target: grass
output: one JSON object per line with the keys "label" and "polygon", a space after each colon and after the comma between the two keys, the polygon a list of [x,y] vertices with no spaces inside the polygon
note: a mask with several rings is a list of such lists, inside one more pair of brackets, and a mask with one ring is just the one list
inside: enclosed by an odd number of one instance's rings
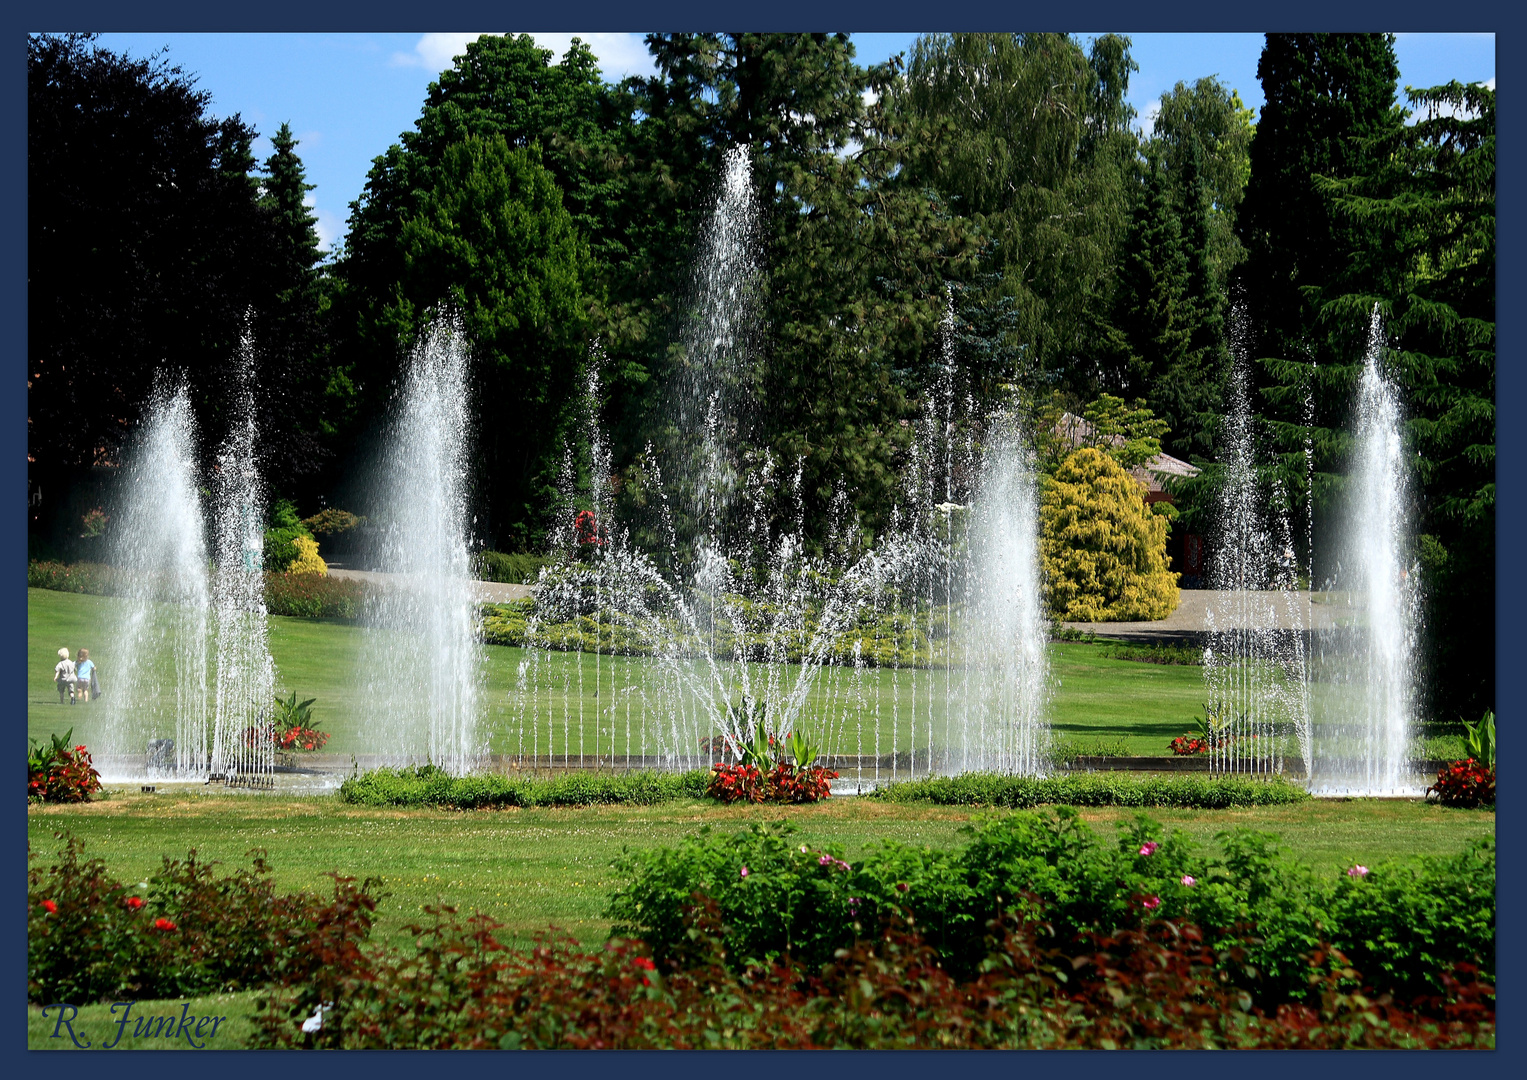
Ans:
{"label": "grass", "polygon": [[[662,674],[652,660],[571,653],[532,654],[514,647],[485,646],[481,698],[490,751],[501,753],[641,753],[642,687]],[[1052,727],[1057,737],[1089,743],[1105,739],[1132,754],[1164,754],[1170,739],[1187,730],[1204,697],[1199,669],[1111,659],[1096,644],[1052,644]],[[77,740],[98,746],[116,671],[114,659],[122,601],[114,598],[28,589],[28,734],[39,739],[73,726]],[[941,741],[949,705],[964,693],[959,672],[834,668],[823,670],[803,712],[809,726],[851,752],[873,753],[926,745],[930,715],[935,741]],[[365,629],[348,622],[271,617],[269,637],[279,691],[317,698],[313,716],[332,737],[328,752],[343,754],[373,750],[363,734],[375,707],[361,691],[372,649]],[[51,675],[59,646],[90,648],[106,696],[101,703],[60,707]],[[522,662],[536,692],[519,694]]]}

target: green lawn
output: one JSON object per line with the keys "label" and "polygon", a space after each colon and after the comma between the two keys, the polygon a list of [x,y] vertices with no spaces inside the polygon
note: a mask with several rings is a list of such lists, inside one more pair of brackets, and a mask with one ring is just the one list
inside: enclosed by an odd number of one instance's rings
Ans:
{"label": "green lawn", "polygon": [[[638,753],[657,749],[651,733],[668,705],[655,682],[662,677],[653,661],[572,653],[532,653],[516,648],[486,645],[481,700],[491,751],[502,753]],[[1162,754],[1171,738],[1187,730],[1203,699],[1201,669],[1108,659],[1096,645],[1053,644],[1052,728],[1059,736],[1083,741],[1123,741],[1132,754]],[[958,711],[965,690],[960,672],[839,668],[821,672],[803,714],[809,727],[849,753],[873,753],[926,745],[931,721],[933,742],[943,744],[950,710]],[[359,690],[370,654],[367,631],[351,623],[272,617],[269,637],[280,691],[318,698],[313,715],[332,736],[328,750],[342,754],[374,751],[364,733],[373,707]],[[28,734],[40,738],[73,726],[77,740],[97,745],[107,702],[60,707],[51,677],[57,648],[89,647],[107,696],[113,686],[116,621],[123,605],[118,599],[31,589],[29,593]],[[521,694],[521,667],[534,693]]]}

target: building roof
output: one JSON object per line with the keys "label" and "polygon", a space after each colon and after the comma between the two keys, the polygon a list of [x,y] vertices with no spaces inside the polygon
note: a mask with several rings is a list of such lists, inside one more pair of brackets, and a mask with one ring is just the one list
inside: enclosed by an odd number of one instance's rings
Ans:
{"label": "building roof", "polygon": [[[1142,465],[1127,470],[1146,486],[1148,494],[1164,493],[1165,489],[1161,478],[1167,476],[1193,477],[1201,471],[1189,463],[1161,452]],[[1055,425],[1054,434],[1066,445],[1074,449],[1094,443],[1092,423],[1069,412],[1064,412]],[[1125,441],[1121,435],[1111,435],[1107,440],[1112,446],[1122,446]]]}

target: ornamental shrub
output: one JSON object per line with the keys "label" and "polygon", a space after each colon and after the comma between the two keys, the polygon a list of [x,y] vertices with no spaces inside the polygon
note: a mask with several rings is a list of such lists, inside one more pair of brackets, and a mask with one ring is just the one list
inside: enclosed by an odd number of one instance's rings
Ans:
{"label": "ornamental shrub", "polygon": [[735,971],[725,964],[726,942],[713,901],[696,896],[685,909],[685,962],[663,965],[638,941],[614,939],[598,950],[548,933],[526,952],[504,946],[500,925],[481,915],[462,921],[450,907],[426,907],[429,921],[408,928],[416,938],[411,951],[370,951],[314,965],[261,1001],[255,1046],[277,1048],[387,1049],[920,1048],[1486,1048],[1494,1046],[1494,989],[1465,969],[1453,974],[1446,995],[1412,1010],[1343,990],[1342,978],[1353,973],[1337,950],[1323,949],[1310,969],[1311,1004],[1262,1011],[1220,978],[1218,959],[1195,926],[1161,919],[1142,930],[1097,936],[1070,953],[1056,948],[1042,921],[993,923],[988,962],[969,982],[952,977],[909,919],[891,918],[844,949],[815,977],[788,963]]}
{"label": "ornamental shrub", "polygon": [[[1388,865],[1359,880],[1344,874],[1322,876],[1284,856],[1270,835],[1240,829],[1220,834],[1217,858],[1144,816],[1120,824],[1113,842],[1095,835],[1070,807],[1042,813],[1022,812],[981,819],[967,829],[967,844],[952,850],[918,849],[887,841],[850,863],[834,845],[801,844],[791,824],[757,825],[727,836],[705,828],[676,847],[625,854],[615,865],[623,879],[608,906],[614,935],[642,938],[662,964],[686,956],[685,911],[699,893],[714,903],[729,966],[735,971],[787,957],[811,974],[885,918],[906,914],[951,975],[974,978],[986,958],[993,919],[1043,919],[1057,948],[1076,949],[1092,936],[1139,932],[1156,920],[1188,921],[1201,928],[1206,945],[1225,953],[1220,975],[1268,1007],[1311,999],[1309,957],[1331,947],[1364,960],[1365,986],[1403,998],[1444,992],[1443,978],[1455,965],[1468,965],[1494,979],[1494,845],[1476,845],[1455,859]],[[1406,924],[1378,931],[1382,920]]]}
{"label": "ornamental shrub", "polygon": [[512,584],[535,584],[541,569],[551,561],[545,557],[528,553],[505,553],[494,551],[482,551],[475,556],[476,572],[480,580]]}
{"label": "ornamental shrub", "polygon": [[1152,807],[1219,809],[1241,806],[1277,805],[1307,801],[1312,797],[1301,787],[1278,777],[1263,779],[1242,775],[1140,775],[1100,772],[1056,775],[1040,778],[1007,774],[974,773],[889,783],[862,797],[898,802],[927,801],[942,805],[970,805],[996,807],[1031,808],[1046,805]]}
{"label": "ornamental shrub", "polygon": [[438,806],[464,810],[511,807],[599,805],[603,804],[648,805],[704,797],[707,773],[698,770],[681,774],[661,772],[588,773],[568,772],[553,779],[484,774],[455,777],[436,766],[428,765],[395,769],[381,768],[345,779],[340,788],[340,801],[361,805],[392,806]]}
{"label": "ornamental shrub", "polygon": [[28,802],[84,802],[102,788],[98,772],[94,769],[91,756],[84,745],[70,746],[72,727],[61,737],[55,734],[50,735],[50,744],[44,745],[29,737],[28,772]]}
{"label": "ornamental shrub", "polygon": [[51,867],[28,867],[28,1000],[41,1003],[177,997],[260,986],[282,972],[305,971],[299,962],[325,934],[348,933],[357,947],[369,933],[379,880],[370,879],[357,889],[351,879],[335,876],[334,899],[328,903],[309,893],[277,894],[262,850],[251,852],[252,866],[225,876],[214,875],[215,864],[198,860],[193,849],[184,860],[167,858],[142,888],[129,888],[109,875],[101,859],[82,859],[83,845],[77,838],[58,834],[66,842]]}
{"label": "ornamental shrub", "polygon": [[1041,500],[1040,552],[1045,574],[1050,609],[1056,618],[1071,621],[1140,621],[1166,618],[1178,605],[1177,573],[1169,572],[1166,552],[1167,520],[1151,512],[1144,502],[1142,485],[1107,454],[1086,446],[1071,453],[1044,484]]}
{"label": "ornamental shrub", "polygon": [[284,573],[266,573],[265,578],[265,598],[269,614],[310,618],[331,618],[354,619],[362,614],[368,587],[362,581],[316,574]]}
{"label": "ornamental shrub", "polygon": [[1487,766],[1471,758],[1452,762],[1441,769],[1436,782],[1425,791],[1429,801],[1434,794],[1440,805],[1463,808],[1474,808],[1483,805],[1493,805],[1495,801],[1495,770],[1493,766]]}
{"label": "ornamental shrub", "polygon": [[319,555],[319,545],[317,540],[310,536],[296,536],[292,542],[297,554],[295,558],[286,569],[287,573],[295,575],[327,575],[327,565]]}
{"label": "ornamental shrub", "polygon": [[299,523],[287,527],[268,529],[264,532],[263,545],[263,567],[269,573],[286,573],[301,555],[296,542],[299,538],[310,537],[306,527]]}

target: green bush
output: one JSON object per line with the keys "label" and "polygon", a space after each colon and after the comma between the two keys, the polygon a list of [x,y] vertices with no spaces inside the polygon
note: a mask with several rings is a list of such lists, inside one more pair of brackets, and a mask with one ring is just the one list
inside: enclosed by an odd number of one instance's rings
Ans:
{"label": "green bush", "polygon": [[707,773],[699,770],[681,774],[645,771],[620,773],[567,773],[552,779],[485,774],[454,777],[436,766],[426,765],[397,769],[377,769],[346,779],[340,787],[340,801],[373,806],[432,806],[459,809],[553,806],[580,806],[604,804],[645,805],[704,797]]}
{"label": "green bush", "polygon": [[494,551],[482,551],[476,557],[476,571],[480,580],[512,584],[534,584],[537,580],[540,570],[551,561],[545,557],[527,553],[505,553]]}
{"label": "green bush", "polygon": [[1439,966],[1464,960],[1493,975],[1495,968],[1495,841],[1487,838],[1473,842],[1464,852],[1452,857],[1430,857],[1375,866],[1367,874],[1346,873],[1325,905],[1325,925],[1357,969],[1371,981],[1383,982],[1402,1001],[1442,992],[1437,976]]}
{"label": "green bush", "polygon": [[320,538],[327,538],[343,534],[365,523],[367,519],[337,508],[326,508],[317,514],[302,520],[301,524],[308,528],[313,535]]}
{"label": "green bush", "polygon": [[312,538],[306,527],[299,523],[294,525],[273,529],[267,529],[264,534],[263,550],[264,568],[268,573],[284,573],[301,555],[296,543],[299,538]]}
{"label": "green bush", "polygon": [[1029,808],[1049,804],[1085,806],[1156,807],[1218,809],[1245,806],[1277,805],[1305,801],[1311,797],[1304,789],[1281,778],[1260,779],[1243,776],[1188,775],[1173,776],[1094,773],[1039,778],[1001,774],[969,773],[950,777],[935,777],[887,784],[864,796],[894,802],[927,801],[942,805],[967,805],[1016,808]]}
{"label": "green bush", "polygon": [[990,953],[989,926],[998,918],[1042,918],[1067,956],[1093,936],[1138,931],[1159,919],[1194,923],[1220,953],[1224,976],[1267,1006],[1308,996],[1311,958],[1334,946],[1358,964],[1368,986],[1382,994],[1438,993],[1451,965],[1469,963],[1494,978],[1494,847],[1479,843],[1457,859],[1398,864],[1332,881],[1281,855],[1272,836],[1241,829],[1218,835],[1221,856],[1206,855],[1184,836],[1142,815],[1120,824],[1113,843],[1097,837],[1070,807],[990,816],[967,828],[968,843],[955,850],[916,849],[887,840],[851,864],[836,847],[801,844],[790,824],[754,825],[729,836],[703,829],[677,847],[626,853],[615,865],[625,880],[611,897],[612,935],[641,937],[660,961],[685,955],[685,914],[701,895],[716,904],[729,962],[734,969],[787,956],[812,973],[888,916],[904,910],[952,975],[970,978]]}

